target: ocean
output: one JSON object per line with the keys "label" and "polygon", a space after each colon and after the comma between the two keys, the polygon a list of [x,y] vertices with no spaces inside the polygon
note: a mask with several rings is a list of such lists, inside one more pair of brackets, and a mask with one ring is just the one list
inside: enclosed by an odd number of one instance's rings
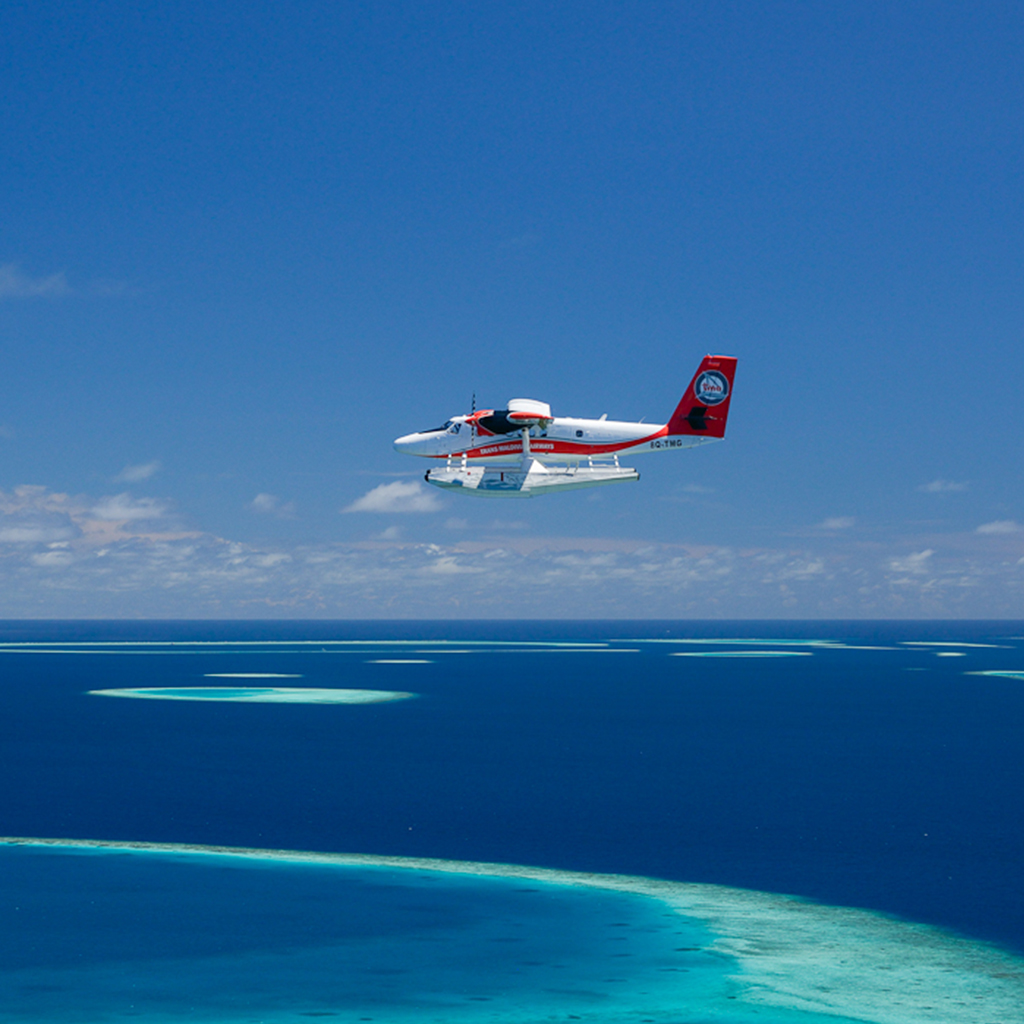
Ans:
{"label": "ocean", "polygon": [[1024,1021],[1024,623],[706,622],[289,622],[8,622],[0,624],[0,904],[0,1021],[295,1021],[321,1015],[344,1021],[837,1021]]}

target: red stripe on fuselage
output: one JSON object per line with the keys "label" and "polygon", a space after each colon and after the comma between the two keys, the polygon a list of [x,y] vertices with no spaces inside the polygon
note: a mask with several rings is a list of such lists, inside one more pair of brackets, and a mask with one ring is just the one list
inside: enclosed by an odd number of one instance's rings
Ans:
{"label": "red stripe on fuselage", "polygon": [[[530,453],[538,457],[546,455],[582,455],[607,454],[638,446],[667,435],[668,429],[667,425],[649,435],[633,440],[603,444],[593,444],[537,438],[530,438]],[[447,454],[429,456],[438,459],[461,458],[465,455],[468,459],[515,455],[523,452],[521,439],[497,444],[493,443]]]}

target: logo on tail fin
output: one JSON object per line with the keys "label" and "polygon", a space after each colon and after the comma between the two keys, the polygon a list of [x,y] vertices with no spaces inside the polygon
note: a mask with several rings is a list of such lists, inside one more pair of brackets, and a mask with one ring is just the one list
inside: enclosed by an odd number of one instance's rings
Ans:
{"label": "logo on tail fin", "polygon": [[729,384],[727,378],[720,372],[712,370],[701,373],[695,381],[693,387],[695,398],[706,406],[713,406],[725,401],[729,394]]}

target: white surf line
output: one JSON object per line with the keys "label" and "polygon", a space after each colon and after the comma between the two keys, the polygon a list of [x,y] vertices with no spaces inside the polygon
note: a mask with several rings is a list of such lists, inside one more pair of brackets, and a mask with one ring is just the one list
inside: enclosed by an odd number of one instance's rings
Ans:
{"label": "white surf line", "polygon": [[361,704],[381,703],[410,699],[417,695],[409,692],[355,689],[261,687],[224,689],[215,687],[156,687],[108,689],[86,691],[90,695],[153,700],[243,703]]}
{"label": "white surf line", "polygon": [[443,648],[416,650],[411,653],[438,655],[447,654],[521,654],[582,653],[594,654],[617,653],[640,653],[639,649],[603,647],[604,648],[539,648],[535,649],[517,648],[506,649],[498,648],[450,649]]}
{"label": "white surf line", "polygon": [[901,645],[913,647],[944,647],[1003,649],[1015,649],[1009,646],[996,644],[936,641],[900,641]]}
{"label": "white surf line", "polygon": [[100,641],[78,642],[0,642],[0,650],[33,648],[50,649],[57,647],[71,649],[126,647],[137,648],[182,647],[315,646],[323,647],[332,646],[445,646],[449,644],[463,647],[476,646],[496,647],[608,648],[608,642],[467,640],[433,640],[421,638],[408,640],[269,640],[243,641]]}
{"label": "white surf line", "polygon": [[807,651],[750,650],[740,650],[736,651],[720,651],[696,652],[692,651],[672,652],[668,656],[681,657],[706,658],[762,658],[785,657],[813,656],[813,652]]}
{"label": "white surf line", "polygon": [[966,675],[986,676],[1006,678],[1018,680],[1024,680],[1024,670],[981,670],[979,671],[969,671],[962,673]]}
{"label": "white surf line", "polygon": [[421,664],[433,664],[434,662],[428,659],[372,659],[364,661],[364,664],[383,664],[398,665]]}
{"label": "white surf line", "polygon": [[364,654],[368,652],[366,648],[350,650],[340,649],[265,649],[257,651],[242,649],[200,649],[190,648],[164,649],[83,648],[75,649],[51,648],[6,648],[0,645],[0,654],[59,654],[149,656],[168,656],[177,655],[186,656],[199,655],[210,657],[252,654],[263,656],[277,655]]}
{"label": "white surf line", "polygon": [[[69,655],[116,656],[137,656],[141,657],[170,656],[219,657],[250,653],[264,657],[277,656],[364,656],[368,653],[376,653],[371,649],[322,649],[318,650],[272,649],[259,651],[178,649],[174,650],[126,650],[104,649],[93,650],[33,649],[7,649],[0,647],[0,654],[21,655]],[[450,653],[473,654],[493,654],[582,653],[593,654],[616,653],[640,653],[640,651],[616,648],[495,648],[457,651],[446,649],[411,653],[446,654]],[[382,649],[380,653],[384,653],[389,649]]]}
{"label": "white surf line", "polygon": [[731,979],[742,1003],[825,1014],[879,1024],[1024,1024],[1024,960],[994,946],[948,934],[935,927],[908,922],[871,911],[818,904],[790,896],[704,884],[675,882],[635,876],[573,872],[516,865],[434,859],[121,841],[16,837],[0,837],[0,846],[71,848],[180,855],[224,856],[348,867],[385,868],[531,880],[550,884],[628,892],[659,900],[681,915],[702,921],[715,936],[710,950],[737,961],[737,972]]}
{"label": "white surf line", "polygon": [[828,640],[810,640],[782,639],[776,640],[764,638],[695,638],[673,639],[657,638],[653,639],[641,638],[625,638],[609,641],[613,643],[637,643],[695,645],[731,645],[740,646],[749,645],[788,646],[804,646],[844,648],[846,645],[838,641]]}
{"label": "white surf line", "polygon": [[[375,645],[369,647],[321,649],[287,649],[275,648],[252,652],[241,650],[181,648],[175,649],[126,649],[104,648],[99,649],[29,648],[6,648],[0,645],[0,654],[44,654],[127,656],[220,656],[233,654],[256,653],[263,655],[364,655],[372,652]],[[411,653],[442,654],[496,654],[579,653],[640,653],[639,649],[614,648],[607,646],[592,645],[584,647],[567,646],[547,647],[520,646],[465,649],[442,648],[425,650],[415,650]],[[381,654],[392,648],[381,645]]]}
{"label": "white surf line", "polygon": [[854,650],[893,651],[902,649],[897,647],[878,645],[855,645],[833,640],[801,640],[785,639],[777,640],[761,638],[703,639],[694,639],[634,638],[630,639],[612,639],[610,643],[624,643],[735,646],[760,645],[781,647],[785,646],[800,647],[811,647],[824,650]]}
{"label": "white surf line", "polygon": [[243,650],[222,650],[180,648],[182,649],[150,648],[144,649],[120,648],[105,645],[98,648],[85,647],[71,648],[63,646],[42,648],[34,646],[22,647],[0,645],[0,654],[51,654],[149,656],[193,655],[216,656],[251,653],[258,653],[262,655],[287,654],[350,653],[346,651],[315,651],[301,650],[297,651],[263,650],[256,652],[247,652]]}
{"label": "white surf line", "polygon": [[[515,648],[505,649],[499,648],[468,651],[464,653],[505,654],[548,654],[575,653],[598,654],[621,653],[640,653],[640,649],[615,648],[611,647],[595,648],[582,648],[560,647],[558,648]],[[444,651],[438,650],[430,653],[445,653]]]}
{"label": "white surf line", "polygon": [[304,678],[303,674],[283,673],[204,673],[204,678],[237,678],[241,679],[300,678]]}
{"label": "white surf line", "polygon": [[123,650],[114,651],[106,650],[58,649],[50,648],[46,649],[26,648],[15,649],[0,646],[0,654],[72,654],[109,655],[113,654],[124,655],[162,655],[202,653],[190,651],[157,651]]}

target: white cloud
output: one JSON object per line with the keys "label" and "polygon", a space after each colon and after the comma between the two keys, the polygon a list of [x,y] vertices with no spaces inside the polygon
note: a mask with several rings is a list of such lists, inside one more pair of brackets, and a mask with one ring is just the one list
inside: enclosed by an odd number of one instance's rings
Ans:
{"label": "white cloud", "polygon": [[826,563],[822,558],[815,559],[792,559],[782,569],[775,573],[775,579],[804,579],[820,575],[826,572]]}
{"label": "white cloud", "polygon": [[133,499],[127,492],[117,495],[100,498],[90,510],[92,516],[102,521],[117,522],[158,519],[164,516],[167,510],[166,503],[152,498]]}
{"label": "white cloud", "polygon": [[27,522],[4,523],[0,528],[0,542],[18,544],[31,544],[50,543],[74,537],[78,532],[70,522],[65,523],[51,524]]}
{"label": "white cloud", "polygon": [[837,517],[831,517],[827,518],[820,523],[816,524],[818,529],[829,530],[839,530],[851,528],[855,525],[856,521],[855,517],[845,516],[839,516]]}
{"label": "white cloud", "polygon": [[928,549],[922,551],[891,559],[889,563],[890,570],[901,573],[921,574],[928,571],[930,560],[934,554],[934,550]]}
{"label": "white cloud", "polygon": [[55,296],[67,294],[69,290],[64,273],[59,273],[44,277],[35,278],[25,275],[15,263],[0,265],[0,298],[26,298],[44,296]]}
{"label": "white cloud", "polygon": [[294,502],[282,502],[280,498],[270,493],[258,493],[249,505],[250,510],[286,519],[295,518],[296,508]]}
{"label": "white cloud", "polygon": [[421,568],[420,572],[443,576],[450,576],[479,573],[486,571],[484,568],[466,565],[459,562],[455,557],[445,556],[436,559]]}
{"label": "white cloud", "polygon": [[251,560],[253,564],[263,568],[271,568],[280,565],[292,562],[292,556],[282,552],[275,552],[266,554],[257,554],[253,556]]}
{"label": "white cloud", "polygon": [[916,490],[927,493],[937,493],[966,491],[968,488],[968,481],[955,481],[943,479],[937,479],[921,485]]}
{"label": "white cloud", "polygon": [[1012,520],[1000,520],[980,525],[976,530],[977,533],[990,535],[997,534],[1010,534],[1019,532],[1024,529],[1024,526]]}
{"label": "white cloud", "polygon": [[28,545],[52,543],[71,539],[81,535],[81,531],[74,521],[73,514],[76,510],[68,500],[66,495],[54,494],[41,487],[22,485],[12,495],[0,491],[0,543]]}
{"label": "white cloud", "polygon": [[375,538],[381,540],[398,540],[401,536],[401,528],[396,525],[392,525],[374,536]]}
{"label": "white cloud", "polygon": [[437,494],[427,490],[419,481],[411,482],[395,481],[391,483],[379,485],[340,511],[347,513],[362,512],[379,513],[424,513],[439,511],[443,506]]}
{"label": "white cloud", "polygon": [[74,556],[68,551],[57,549],[35,554],[30,557],[31,563],[37,566],[48,568],[58,568],[70,565],[74,562]]}
{"label": "white cloud", "polygon": [[[72,542],[72,547],[80,543],[93,548],[106,541],[126,540],[139,537],[138,528],[151,538],[159,536],[180,538],[190,535],[180,532],[168,532],[169,503],[153,498],[134,499],[127,493],[95,499],[85,496],[74,497],[37,485],[19,485],[11,492],[0,491],[0,543],[24,546]],[[163,531],[156,535],[154,528]]]}
{"label": "white cloud", "polygon": [[122,470],[113,480],[120,482],[137,482],[149,479],[157,473],[161,467],[161,463],[157,460],[148,463],[125,466]]}

